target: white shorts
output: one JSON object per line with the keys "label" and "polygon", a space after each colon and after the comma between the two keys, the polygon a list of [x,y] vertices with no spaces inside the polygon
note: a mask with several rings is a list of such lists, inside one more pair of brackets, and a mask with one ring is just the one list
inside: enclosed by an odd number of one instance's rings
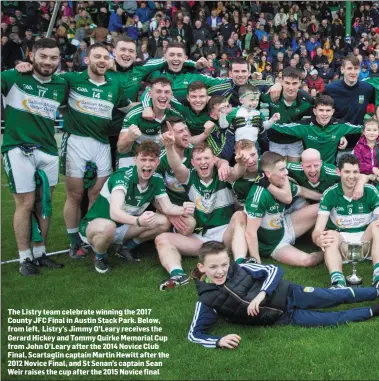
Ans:
{"label": "white shorts", "polygon": [[276,255],[279,250],[284,247],[290,245],[294,245],[296,238],[295,232],[293,228],[291,217],[288,213],[287,215],[285,215],[283,220],[284,230],[284,234],[281,240],[274,250],[272,251],[271,256],[274,259],[276,259]]}
{"label": "white shorts", "polygon": [[126,157],[118,158],[117,163],[117,169],[118,169],[135,165],[135,156],[131,156],[133,157]]}
{"label": "white shorts", "polygon": [[296,157],[300,157],[303,151],[303,145],[302,141],[298,141],[293,143],[284,144],[280,144],[275,142],[270,141],[269,144],[269,149],[271,152],[275,152],[284,156]]}
{"label": "white shorts", "polygon": [[340,234],[343,240],[348,243],[357,244],[361,243],[361,239],[364,233],[365,232],[358,232],[352,233],[344,232],[340,232]]}
{"label": "white shorts", "polygon": [[213,241],[223,242],[223,237],[228,225],[222,225],[224,226],[220,226],[210,229],[208,229],[204,235],[200,234],[192,234],[191,237],[197,238],[204,242]]}
{"label": "white shorts", "polygon": [[8,177],[8,181],[11,192],[16,194],[21,193],[34,192],[36,188],[35,174],[36,170],[43,170],[47,176],[50,186],[54,186],[58,183],[59,167],[59,157],[57,156],[51,155],[37,149],[33,150],[33,154],[29,156],[24,155],[20,148],[14,148],[3,155],[4,167]]}
{"label": "white shorts", "polygon": [[308,202],[303,197],[297,196],[296,195],[295,200],[287,209],[286,208],[284,213],[286,214],[290,214],[298,210],[307,205],[308,205]]}
{"label": "white shorts", "polygon": [[[113,240],[113,243],[120,244],[122,244],[129,228],[129,225],[123,225],[117,228],[116,229],[115,236]],[[92,247],[88,241],[88,239],[83,235],[79,232],[80,237],[83,242],[90,245]],[[87,224],[86,229],[86,230],[91,222],[91,221]]]}
{"label": "white shorts", "polygon": [[110,147],[110,144],[105,144],[91,137],[84,137],[70,134],[67,139],[67,135],[63,138],[62,143],[63,174],[70,177],[77,178],[83,178],[87,162],[92,162],[96,164],[97,168],[97,178],[110,176],[112,171]]}

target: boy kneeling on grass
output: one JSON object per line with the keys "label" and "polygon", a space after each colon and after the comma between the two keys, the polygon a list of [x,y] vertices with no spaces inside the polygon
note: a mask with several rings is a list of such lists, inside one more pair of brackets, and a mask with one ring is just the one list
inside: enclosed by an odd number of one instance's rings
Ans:
{"label": "boy kneeling on grass", "polygon": [[325,308],[347,303],[356,303],[364,301],[372,301],[379,297],[379,290],[375,288],[350,288],[332,289],[305,287],[295,284],[283,279],[283,270],[274,265],[262,265],[249,262],[240,265],[236,263],[230,264],[229,254],[223,243],[212,241],[208,241],[202,245],[199,255],[198,271],[203,274],[197,281],[197,289],[199,296],[199,300],[196,304],[194,317],[188,335],[189,340],[209,348],[227,348],[232,349],[239,346],[242,337],[236,334],[231,334],[221,337],[208,334],[209,329],[214,325],[219,315],[233,323],[248,325],[263,325],[286,324],[305,326],[331,326],[354,321],[363,321],[379,315],[379,304],[372,307],[364,307],[335,312],[322,312],[310,310],[316,308]]}

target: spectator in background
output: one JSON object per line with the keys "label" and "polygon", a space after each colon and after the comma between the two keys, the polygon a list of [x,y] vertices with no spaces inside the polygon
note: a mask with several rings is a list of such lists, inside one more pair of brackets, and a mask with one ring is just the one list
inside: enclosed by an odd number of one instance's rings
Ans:
{"label": "spectator in background", "polygon": [[222,16],[222,23],[219,28],[219,32],[222,36],[224,41],[228,41],[228,40],[232,35],[235,31],[235,28],[234,24],[230,24],[228,20],[228,16],[226,15],[225,14],[223,18]]}
{"label": "spectator in background", "polygon": [[206,44],[206,45],[204,48],[204,53],[206,57],[210,54],[215,54],[217,58],[219,55],[219,51],[217,45],[215,44],[213,39],[209,38],[208,37]]}
{"label": "spectator in background", "polygon": [[194,40],[196,41],[201,40],[203,44],[204,46],[206,41],[209,35],[209,31],[203,26],[201,21],[196,19],[194,27],[192,31],[192,35]]}
{"label": "spectator in background", "polygon": [[156,52],[157,48],[162,46],[162,39],[160,36],[160,31],[157,29],[153,31],[153,34],[150,38],[149,36],[147,47],[147,52],[148,52],[150,57],[154,57]]}
{"label": "spectator in background", "polygon": [[25,57],[25,52],[22,47],[21,40],[18,33],[11,33],[9,36],[9,40],[4,45],[2,51],[3,52],[2,57],[2,61],[4,66],[8,69],[15,68],[15,61],[23,61]]}
{"label": "spectator in background", "polygon": [[319,78],[318,72],[316,69],[312,69],[310,73],[311,74],[306,77],[306,82],[310,90],[312,89],[316,89],[317,93],[318,94],[323,92],[325,88],[324,81],[320,76]]}
{"label": "spectator in background", "polygon": [[162,46],[161,46],[157,48],[155,53],[154,58],[163,58],[166,52],[169,41],[167,39],[163,39],[162,42]]}
{"label": "spectator in background", "polygon": [[206,20],[207,24],[211,31],[211,37],[214,38],[216,37],[218,29],[222,22],[222,18],[217,15],[217,9],[212,9],[210,17],[209,15]]}
{"label": "spectator in background", "polygon": [[324,62],[322,68],[318,69],[319,77],[323,79],[325,85],[329,83],[330,83],[333,78],[334,71],[333,70],[329,65],[328,62]]}
{"label": "spectator in background", "polygon": [[123,2],[123,8],[126,13],[128,17],[132,18],[135,15],[138,8],[137,1],[135,0],[128,0]]}
{"label": "spectator in background", "polygon": [[372,63],[371,66],[370,74],[370,78],[375,78],[379,77],[378,66],[378,64],[376,63]]}
{"label": "spectator in background", "polygon": [[227,42],[227,44],[224,48],[224,51],[227,55],[229,59],[230,59],[241,56],[241,52],[242,53],[238,46],[237,47],[233,38],[229,38]]}
{"label": "spectator in background", "polygon": [[87,69],[87,65],[84,59],[87,55],[87,43],[83,40],[82,40],[78,49],[73,55],[73,64],[75,71],[79,71],[79,72],[83,71]]}
{"label": "spectator in background", "polygon": [[124,12],[122,8],[118,8],[111,14],[109,22],[108,29],[110,31],[113,38],[114,39],[125,31],[125,29],[122,22],[122,16]]}
{"label": "spectator in background", "polygon": [[241,45],[242,51],[246,51],[248,54],[253,52],[254,47],[258,46],[259,42],[257,37],[254,32],[253,34],[253,29],[251,24],[248,24],[246,28],[246,33],[241,39]]}
{"label": "spectator in background", "polygon": [[364,64],[361,66],[361,70],[359,74],[358,79],[361,81],[367,78],[369,78],[370,74],[370,70],[369,72],[368,67],[366,64]]}
{"label": "spectator in background", "polygon": [[140,8],[137,9],[135,14],[139,17],[139,19],[143,25],[143,31],[146,32],[147,32],[149,27],[150,21],[151,16],[152,18],[152,13],[149,7],[147,7],[147,3],[145,1],[141,1],[140,4]]}

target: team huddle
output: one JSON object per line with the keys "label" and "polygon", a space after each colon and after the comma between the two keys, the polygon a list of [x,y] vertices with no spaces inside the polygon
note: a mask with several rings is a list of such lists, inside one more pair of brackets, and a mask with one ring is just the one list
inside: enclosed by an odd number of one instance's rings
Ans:
{"label": "team huddle", "polygon": [[[200,298],[188,339],[210,347],[237,347],[240,339],[236,334],[220,338],[204,334],[206,328],[213,323],[217,312],[233,321],[260,324],[286,323],[308,325],[338,324],[342,322],[367,319],[378,314],[377,309],[364,308],[325,321],[305,314],[306,309],[378,298],[379,285],[379,193],[375,186],[379,170],[374,164],[367,172],[362,171],[362,149],[357,145],[353,153],[344,154],[335,166],[337,151],[346,147],[346,136],[361,134],[372,157],[371,163],[377,163],[379,126],[376,119],[366,120],[363,126],[334,120],[335,102],[329,95],[320,95],[314,101],[300,90],[301,75],[295,67],[284,69],[282,84],[250,80],[249,64],[241,57],[231,64],[231,79],[213,78],[195,72],[207,64],[206,60],[188,61],[182,43],[169,42],[164,59],[149,60],[144,66],[135,65],[136,47],[132,40],[122,36],[115,45],[115,71],[110,70],[111,60],[108,50],[101,44],[90,45],[85,58],[88,68],[85,72],[54,74],[61,58],[55,40],[41,39],[35,43],[30,57],[32,64],[23,63],[2,75],[2,92],[5,104],[5,127],[2,151],[4,164],[15,203],[14,228],[20,259],[20,273],[25,276],[39,274],[39,267],[59,268],[63,266],[46,255],[53,189],[58,182],[59,168],[65,177],[66,197],[64,216],[72,259],[85,258],[88,244],[95,253],[94,267],[99,274],[109,272],[108,251],[113,248],[118,256],[129,261],[139,261],[133,252],[142,242],[154,240],[161,264],[170,275],[158,285],[161,291],[188,284],[191,276],[182,268],[182,256],[200,256],[198,270],[191,275],[197,279]],[[372,288],[353,291],[347,288],[339,246],[342,241],[357,243],[370,240],[373,269]],[[268,258],[288,265],[310,267],[325,261],[330,276],[331,290],[314,290],[314,301],[296,285],[283,281],[279,267],[261,264]],[[59,108],[64,115],[64,131],[60,159],[54,133],[54,122]],[[311,253],[303,252],[294,246],[296,239],[310,231],[318,250]],[[341,69],[347,73],[356,67],[355,57],[346,56]],[[88,192],[88,210],[82,214],[81,208],[84,192]],[[222,285],[228,284],[238,297],[233,302]],[[141,81],[150,83],[137,103]],[[267,103],[270,117],[265,117],[260,107],[261,103]],[[228,251],[233,255],[234,265],[229,263]]]}

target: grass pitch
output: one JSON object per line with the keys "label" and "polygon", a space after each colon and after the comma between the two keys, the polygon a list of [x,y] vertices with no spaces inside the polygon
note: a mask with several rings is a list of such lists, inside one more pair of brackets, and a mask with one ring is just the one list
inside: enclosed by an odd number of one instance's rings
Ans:
{"label": "grass pitch", "polygon": [[[332,328],[265,327],[255,328],[228,324],[220,320],[212,332],[219,335],[235,333],[242,337],[241,346],[235,350],[212,350],[188,342],[186,337],[193,314],[193,309],[197,296],[193,282],[182,288],[164,292],[159,291],[158,285],[167,275],[160,265],[153,245],[147,244],[141,248],[142,262],[137,265],[130,265],[114,257],[110,257],[111,273],[102,275],[95,272],[92,258],[72,262],[66,255],[59,255],[54,258],[66,265],[62,270],[42,269],[41,276],[26,278],[19,275],[17,263],[2,265],[2,370],[1,375],[3,380],[111,380],[134,379],[192,380],[379,380],[378,362],[379,319]],[[164,360],[158,376],[129,376],[113,375],[91,376],[8,376],[8,308],[21,309],[47,309],[52,310],[75,309],[123,309],[152,308],[151,318],[160,318],[163,334],[168,336],[168,342],[160,344],[160,351],[168,353],[170,358]],[[2,261],[17,258],[17,253],[12,224],[14,202],[2,175],[2,242]],[[68,241],[63,219],[64,187],[62,182],[55,188],[53,216],[49,237],[48,252],[68,249]],[[286,279],[308,286],[329,286],[329,277],[323,264],[311,269],[291,268],[284,266]],[[372,275],[372,265],[367,262],[359,265],[359,273],[364,276],[365,285],[369,285]],[[298,247],[311,251],[309,235],[298,241]],[[184,259],[184,268],[189,272],[196,264],[196,259]],[[345,273],[351,272],[350,266],[345,266]],[[91,369],[91,366],[81,366],[82,369]]]}

